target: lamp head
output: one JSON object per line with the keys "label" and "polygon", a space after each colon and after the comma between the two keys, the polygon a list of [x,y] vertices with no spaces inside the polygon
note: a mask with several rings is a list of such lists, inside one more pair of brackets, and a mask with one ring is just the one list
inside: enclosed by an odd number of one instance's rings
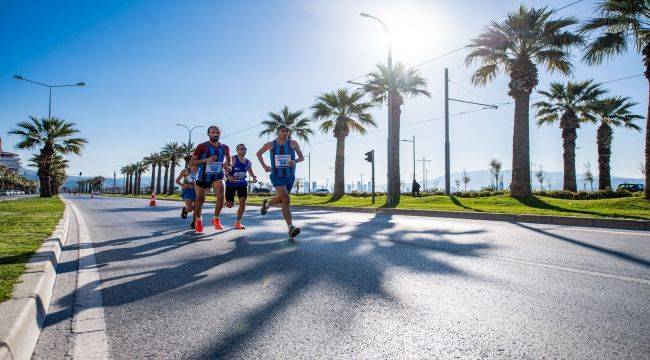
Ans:
{"label": "lamp head", "polygon": [[76,86],[85,86],[86,85],[85,82],[80,82],[76,83]]}
{"label": "lamp head", "polygon": [[370,17],[370,15],[366,13],[362,13],[364,12],[358,14],[361,16],[364,17]]}
{"label": "lamp head", "polygon": [[18,75],[14,75],[13,77],[18,80],[24,80],[24,78],[22,76]]}

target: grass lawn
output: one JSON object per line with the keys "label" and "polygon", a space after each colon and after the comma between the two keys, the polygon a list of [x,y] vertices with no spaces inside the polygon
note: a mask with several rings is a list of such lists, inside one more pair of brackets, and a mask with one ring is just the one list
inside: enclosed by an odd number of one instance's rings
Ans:
{"label": "grass lawn", "polygon": [[50,235],[62,216],[65,204],[57,197],[51,198],[33,198],[5,201],[0,201],[0,302],[8,299],[11,295],[12,289],[18,278],[24,270],[26,261],[39,247],[42,242]]}
{"label": "grass lawn", "polygon": [[[638,196],[621,198],[590,200],[569,200],[538,196],[533,196],[523,199],[515,199],[505,195],[475,198],[464,198],[440,195],[415,198],[408,196],[402,197],[398,208],[413,209],[455,211],[468,211],[498,213],[518,214],[557,215],[565,216],[640,219],[650,220],[650,202]],[[345,196],[337,201],[332,202],[329,197],[310,195],[301,195],[292,197],[292,205],[310,205],[364,207],[381,207],[385,202],[386,196],[377,197],[376,205],[371,204],[371,198]],[[250,196],[248,200],[249,204],[260,204],[265,197]],[[166,200],[181,200],[178,195],[167,196],[163,195],[156,198]],[[149,197],[142,195],[143,199]]]}

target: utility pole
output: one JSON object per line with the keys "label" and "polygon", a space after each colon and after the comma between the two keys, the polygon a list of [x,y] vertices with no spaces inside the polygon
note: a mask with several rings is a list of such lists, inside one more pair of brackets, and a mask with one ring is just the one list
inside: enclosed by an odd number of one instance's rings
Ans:
{"label": "utility pole", "polygon": [[417,161],[422,162],[423,170],[423,190],[426,191],[426,168],[425,164],[428,162],[431,162],[431,160],[426,159],[424,156],[423,157],[421,160],[417,160]]}
{"label": "utility pole", "polygon": [[375,204],[376,197],[375,190],[375,171],[374,154],[374,150],[372,150],[366,153],[365,154],[365,160],[371,163],[372,172],[371,173],[371,177],[372,187],[371,191],[372,193],[371,197],[372,201],[372,204]]}
{"label": "utility pole", "polygon": [[480,103],[450,98],[448,89],[449,81],[448,68],[445,68],[444,78],[445,106],[445,194],[448,195],[450,194],[450,189],[451,185],[450,180],[450,152],[449,129],[449,101],[451,101],[469,104],[485,106],[487,108],[497,109],[498,107],[496,105]]}
{"label": "utility pole", "polygon": [[116,173],[114,170],[113,179],[113,193],[115,196],[116,190]]}

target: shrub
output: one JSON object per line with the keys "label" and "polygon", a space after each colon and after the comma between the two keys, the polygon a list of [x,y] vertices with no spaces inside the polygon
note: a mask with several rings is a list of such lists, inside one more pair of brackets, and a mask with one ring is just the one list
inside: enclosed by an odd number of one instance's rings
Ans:
{"label": "shrub", "polygon": [[603,199],[616,198],[629,197],[635,195],[625,190],[621,190],[613,191],[609,189],[607,190],[600,190],[592,192],[588,192],[582,191],[575,193],[568,191],[561,190],[547,191],[543,191],[535,192],[534,195],[543,196],[562,199],[575,200],[588,200]]}

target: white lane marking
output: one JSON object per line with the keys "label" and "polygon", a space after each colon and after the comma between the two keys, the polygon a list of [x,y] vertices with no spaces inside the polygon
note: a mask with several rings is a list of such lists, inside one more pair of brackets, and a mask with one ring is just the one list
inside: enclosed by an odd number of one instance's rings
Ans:
{"label": "white lane marking", "polygon": [[639,278],[625,276],[605,273],[561,266],[541,263],[509,258],[505,258],[496,256],[491,256],[488,258],[491,258],[502,261],[517,263],[525,265],[570,272],[575,273],[596,276],[614,279],[627,281],[646,285],[650,285],[650,280]]}
{"label": "white lane marking", "polygon": [[108,359],[109,357],[106,329],[101,291],[102,287],[97,268],[94,249],[85,221],[80,212],[75,206],[71,204],[77,220],[79,237],[79,266],[75,296],[75,303],[72,324],[72,330],[73,334],[71,346],[68,352],[68,356],[73,359]]}

